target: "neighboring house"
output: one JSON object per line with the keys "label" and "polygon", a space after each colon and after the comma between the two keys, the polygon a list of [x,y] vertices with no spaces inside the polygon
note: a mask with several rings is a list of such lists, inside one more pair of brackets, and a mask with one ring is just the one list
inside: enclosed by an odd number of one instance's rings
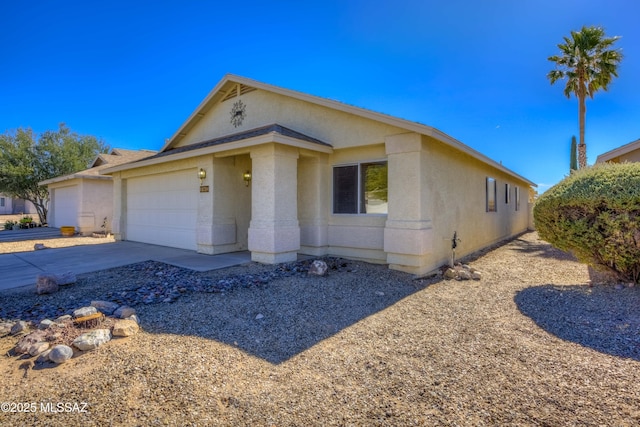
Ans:
{"label": "neighboring house", "polygon": [[632,162],[640,162],[640,139],[637,140],[607,152],[602,154],[597,157],[596,163],[600,163],[609,162],[613,163]]}
{"label": "neighboring house", "polygon": [[113,183],[112,177],[100,174],[100,171],[108,167],[141,159],[153,155],[156,151],[142,150],[137,151],[121,149],[113,149],[110,154],[99,154],[88,169],[68,175],[54,178],[40,182],[40,185],[48,186],[50,200],[49,204],[48,221],[49,225],[54,227],[73,226],[82,234],[89,234],[96,231],[101,231],[101,227],[105,218],[107,218],[106,226],[110,229],[113,212]]}
{"label": "neighboring house", "polygon": [[534,183],[432,127],[229,74],[222,79],[156,155],[137,162],[111,167],[101,172],[114,176],[113,231],[116,238],[194,250],[208,255],[249,249],[254,261],[269,263],[293,261],[298,254],[331,255],[388,264],[392,268],[416,274],[424,274],[451,260],[453,232],[459,237],[457,255],[465,255],[527,230],[529,222],[528,198]]}
{"label": "neighboring house", "polygon": [[24,200],[16,198],[11,197],[4,194],[0,193],[0,215],[32,214],[37,214],[35,207],[31,202]]}

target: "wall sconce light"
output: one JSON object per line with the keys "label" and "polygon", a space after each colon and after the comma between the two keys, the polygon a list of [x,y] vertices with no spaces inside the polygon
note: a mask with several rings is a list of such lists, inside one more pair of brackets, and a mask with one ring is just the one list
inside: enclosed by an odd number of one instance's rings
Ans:
{"label": "wall sconce light", "polygon": [[200,168],[198,173],[198,177],[200,180],[200,184],[202,187],[203,182],[206,177],[206,171],[202,168]]}
{"label": "wall sconce light", "polygon": [[246,171],[243,175],[243,179],[245,183],[245,186],[248,187],[252,179],[252,175],[250,171]]}

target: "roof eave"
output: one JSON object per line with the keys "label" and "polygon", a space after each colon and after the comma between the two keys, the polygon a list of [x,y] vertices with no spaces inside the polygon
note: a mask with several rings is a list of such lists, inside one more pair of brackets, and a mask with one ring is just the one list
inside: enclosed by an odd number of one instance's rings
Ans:
{"label": "roof eave", "polygon": [[142,160],[137,162],[124,164],[101,170],[100,173],[105,175],[126,170],[139,168],[179,160],[206,155],[241,149],[247,149],[254,146],[270,143],[277,143],[318,152],[329,153],[333,153],[333,148],[327,145],[323,145],[291,137],[274,132],[223,144],[209,146],[201,148],[168,155],[147,160]]}

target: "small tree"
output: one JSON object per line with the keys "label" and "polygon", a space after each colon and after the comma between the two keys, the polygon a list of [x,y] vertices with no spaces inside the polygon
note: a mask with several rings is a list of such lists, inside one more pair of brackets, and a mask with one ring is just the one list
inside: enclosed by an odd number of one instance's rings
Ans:
{"label": "small tree", "polygon": [[41,181],[60,176],[67,175],[85,169],[98,153],[106,153],[110,148],[94,136],[80,135],[72,131],[62,123],[57,131],[47,131],[38,136],[30,129],[20,129],[0,135],[0,191],[10,196],[26,200],[34,204],[41,223],[47,223],[48,205],[48,188],[38,185]]}
{"label": "small tree", "polygon": [[576,137],[572,136],[571,146],[570,159],[570,173],[572,173],[577,170],[578,170],[577,159],[577,154]]}

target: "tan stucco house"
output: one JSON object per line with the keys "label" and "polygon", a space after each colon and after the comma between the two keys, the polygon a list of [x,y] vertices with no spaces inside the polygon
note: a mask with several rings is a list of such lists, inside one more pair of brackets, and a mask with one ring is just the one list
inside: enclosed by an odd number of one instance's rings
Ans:
{"label": "tan stucco house", "polygon": [[140,150],[113,149],[109,154],[99,154],[92,163],[88,169],[71,174],[46,180],[38,184],[48,186],[49,200],[48,224],[53,227],[74,226],[79,233],[86,234],[101,230],[104,218],[107,218],[107,226],[110,230],[113,216],[113,180],[111,176],[101,174],[100,172],[108,167],[141,159],[153,155],[156,151]]}
{"label": "tan stucco house", "polygon": [[637,140],[602,154],[597,157],[596,163],[603,163],[608,162],[612,163],[635,162],[640,162],[640,139]]}
{"label": "tan stucco house", "polygon": [[331,255],[388,264],[392,268],[416,274],[426,273],[449,261],[454,231],[460,239],[456,254],[465,255],[526,230],[529,223],[529,191],[536,184],[432,127],[229,74],[219,82],[156,155],[135,162],[114,166],[100,172],[113,176],[114,193],[113,228],[115,238],[188,249],[207,254],[249,250],[255,262],[274,263],[296,260],[298,254]]}

